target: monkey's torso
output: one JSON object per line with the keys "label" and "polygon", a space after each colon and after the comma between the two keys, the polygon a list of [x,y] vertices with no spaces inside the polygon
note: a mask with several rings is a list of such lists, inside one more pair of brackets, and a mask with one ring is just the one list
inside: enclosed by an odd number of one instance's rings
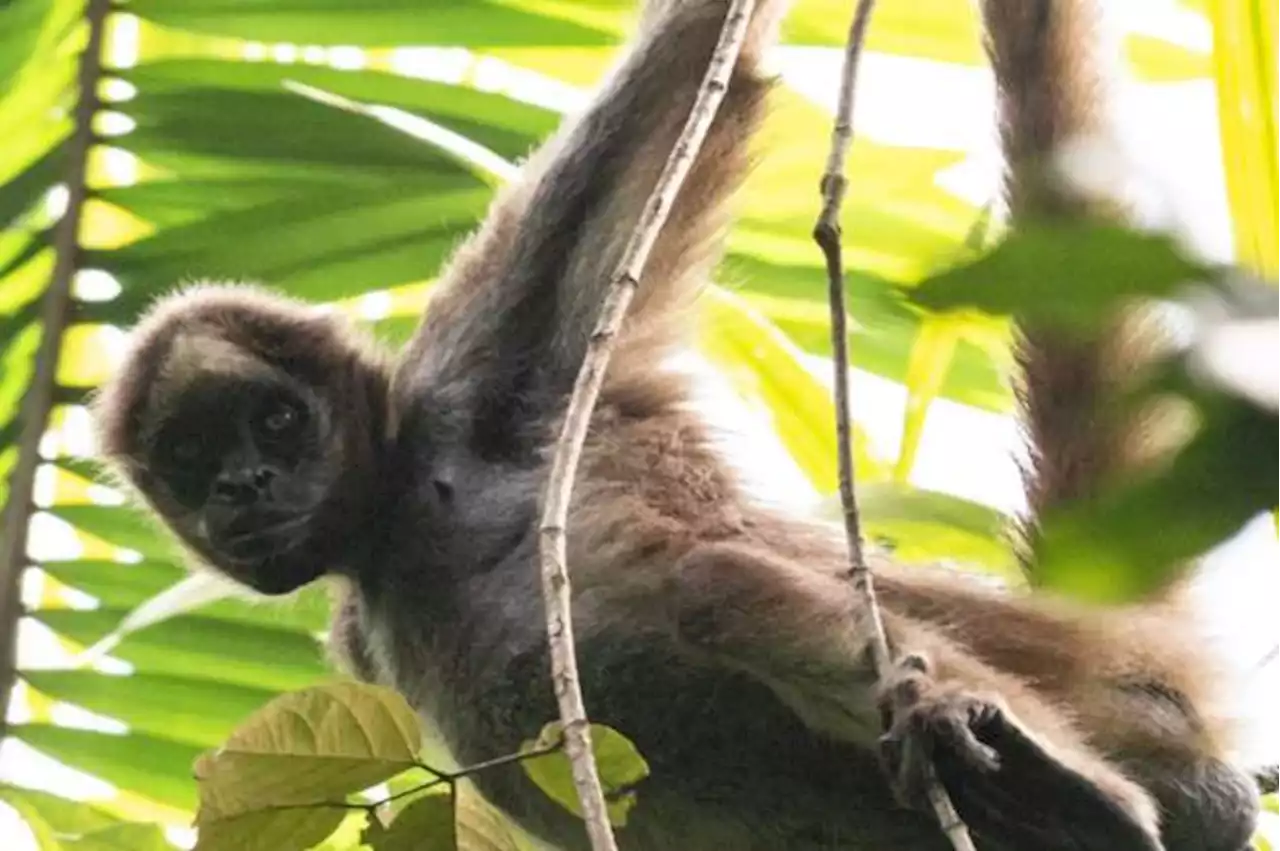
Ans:
{"label": "monkey's torso", "polygon": [[[571,521],[569,565],[575,584],[574,616],[582,683],[592,721],[616,728],[633,741],[652,769],[618,842],[631,851],[726,849],[773,851],[892,848],[943,849],[948,845],[928,817],[895,804],[873,752],[830,739],[812,730],[759,680],[700,659],[679,644],[661,612],[667,571],[675,569],[681,550],[703,536],[751,536],[752,519],[726,500],[733,487],[716,467],[688,418],[675,416],[604,429],[613,440],[594,438],[583,461]],[[537,556],[538,496],[546,471],[464,461],[409,421],[393,454],[404,488],[384,506],[385,540],[401,542],[361,573],[357,618],[339,626],[362,633],[335,640],[367,647],[374,675],[404,693],[462,766],[514,752],[558,715],[552,691]],[[532,833],[566,848],[586,847],[582,823],[555,804],[514,765],[476,775],[480,790]],[[446,503],[429,482],[443,474],[454,486]],[[676,547],[656,540],[682,528]],[[682,442],[690,447],[684,459],[674,447]],[[681,493],[685,502],[659,499]],[[702,517],[680,516],[698,508]],[[435,447],[428,458],[419,447]]]}

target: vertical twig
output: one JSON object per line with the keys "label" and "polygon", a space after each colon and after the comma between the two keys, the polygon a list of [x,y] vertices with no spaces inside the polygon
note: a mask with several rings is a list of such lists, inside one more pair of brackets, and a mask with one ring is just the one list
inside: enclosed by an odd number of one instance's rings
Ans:
{"label": "vertical twig", "polygon": [[587,717],[579,681],[571,616],[571,588],[566,566],[566,524],[574,478],[591,415],[610,357],[612,348],[652,248],[702,144],[725,93],[748,28],[755,0],[733,0],[694,104],[612,278],[582,366],[576,380],[551,465],[540,528],[540,564],[547,619],[553,681],[565,737],[565,745],[593,851],[612,851],[616,848],[593,755]]}
{"label": "vertical twig", "polygon": [[[849,556],[849,577],[854,593],[862,597],[863,607],[868,613],[872,653],[878,676],[883,680],[890,672],[891,658],[872,578],[863,553],[859,514],[854,487],[855,479],[851,445],[851,423],[849,395],[847,328],[839,215],[847,185],[843,167],[853,138],[853,105],[857,67],[875,0],[859,0],[848,37],[842,71],[837,110],[829,154],[821,181],[822,209],[814,230],[814,238],[824,254],[828,276],[833,354],[840,490]],[[935,776],[926,791],[940,825],[956,851],[975,851],[971,837],[945,790]]]}
{"label": "vertical twig", "polygon": [[89,31],[77,72],[78,99],[74,112],[74,127],[68,143],[66,180],[67,205],[53,232],[54,266],[43,299],[40,316],[42,335],[31,378],[19,412],[21,426],[17,457],[9,481],[8,497],[0,524],[0,740],[7,732],[6,715],[16,674],[16,630],[21,613],[20,580],[26,564],[26,545],[36,469],[40,462],[39,445],[55,402],[56,376],[64,329],[70,320],[72,283],[79,259],[78,232],[88,191],[86,181],[88,154],[93,142],[92,120],[99,106],[97,87],[102,76],[102,45],[106,20],[111,10],[111,0],[88,0],[84,16]]}

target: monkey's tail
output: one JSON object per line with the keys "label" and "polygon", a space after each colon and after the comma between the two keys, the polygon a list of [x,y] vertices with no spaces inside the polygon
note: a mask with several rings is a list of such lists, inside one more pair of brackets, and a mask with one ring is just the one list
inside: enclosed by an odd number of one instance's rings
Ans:
{"label": "monkey's tail", "polygon": [[[1013,227],[1033,221],[1059,220],[1087,214],[1116,214],[1114,199],[1089,198],[1059,170],[1062,154],[1072,146],[1100,138],[1105,129],[1102,73],[1097,63],[1098,15],[1097,0],[982,0],[988,52],[996,77],[1001,140],[1006,160],[1005,189]],[[1084,335],[1020,320],[1016,355],[1020,369],[1019,400],[1031,454],[1024,475],[1029,515],[1021,530],[1024,560],[1034,566],[1038,518],[1062,503],[1090,496],[1106,481],[1141,464],[1152,445],[1144,418],[1120,415],[1114,402],[1160,339],[1155,328],[1134,316],[1118,317],[1107,327]]]}

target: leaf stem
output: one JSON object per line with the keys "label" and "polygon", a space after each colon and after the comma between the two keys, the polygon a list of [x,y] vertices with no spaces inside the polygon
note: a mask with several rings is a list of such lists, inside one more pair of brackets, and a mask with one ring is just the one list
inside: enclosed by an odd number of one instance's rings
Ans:
{"label": "leaf stem", "polygon": [[551,744],[524,751],[515,752],[463,767],[453,772],[444,771],[432,767],[424,763],[419,763],[418,767],[433,775],[440,780],[455,781],[489,769],[521,762],[525,760],[547,755],[560,751],[563,747],[563,740],[559,740]]}
{"label": "leaf stem", "polygon": [[17,624],[22,615],[20,578],[27,564],[26,552],[29,520],[32,511],[35,474],[40,462],[39,445],[58,397],[56,380],[63,333],[73,313],[72,284],[79,260],[79,229],[88,192],[87,179],[88,156],[94,141],[92,122],[100,103],[96,88],[103,74],[102,51],[106,21],[112,7],[110,0],[87,0],[84,17],[89,32],[77,71],[78,100],[73,113],[74,125],[68,144],[65,183],[67,190],[66,209],[51,233],[55,257],[51,278],[43,296],[40,315],[42,337],[35,357],[34,370],[17,417],[21,427],[17,443],[18,454],[9,480],[8,497],[0,524],[0,740],[7,735],[7,712],[16,678]]}

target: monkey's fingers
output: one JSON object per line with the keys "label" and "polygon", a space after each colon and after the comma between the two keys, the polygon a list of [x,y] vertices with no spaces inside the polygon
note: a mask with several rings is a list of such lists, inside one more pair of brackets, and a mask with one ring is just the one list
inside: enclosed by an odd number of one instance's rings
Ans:
{"label": "monkey's fingers", "polygon": [[1000,762],[998,753],[980,740],[975,731],[983,726],[998,722],[1000,710],[994,703],[953,688],[941,688],[928,675],[928,662],[921,657],[910,654],[899,663],[896,674],[886,683],[881,692],[881,707],[886,731],[880,740],[880,756],[898,799],[907,806],[918,808],[926,805],[928,785],[934,781],[932,762],[939,751],[944,751],[979,773],[999,770]]}

